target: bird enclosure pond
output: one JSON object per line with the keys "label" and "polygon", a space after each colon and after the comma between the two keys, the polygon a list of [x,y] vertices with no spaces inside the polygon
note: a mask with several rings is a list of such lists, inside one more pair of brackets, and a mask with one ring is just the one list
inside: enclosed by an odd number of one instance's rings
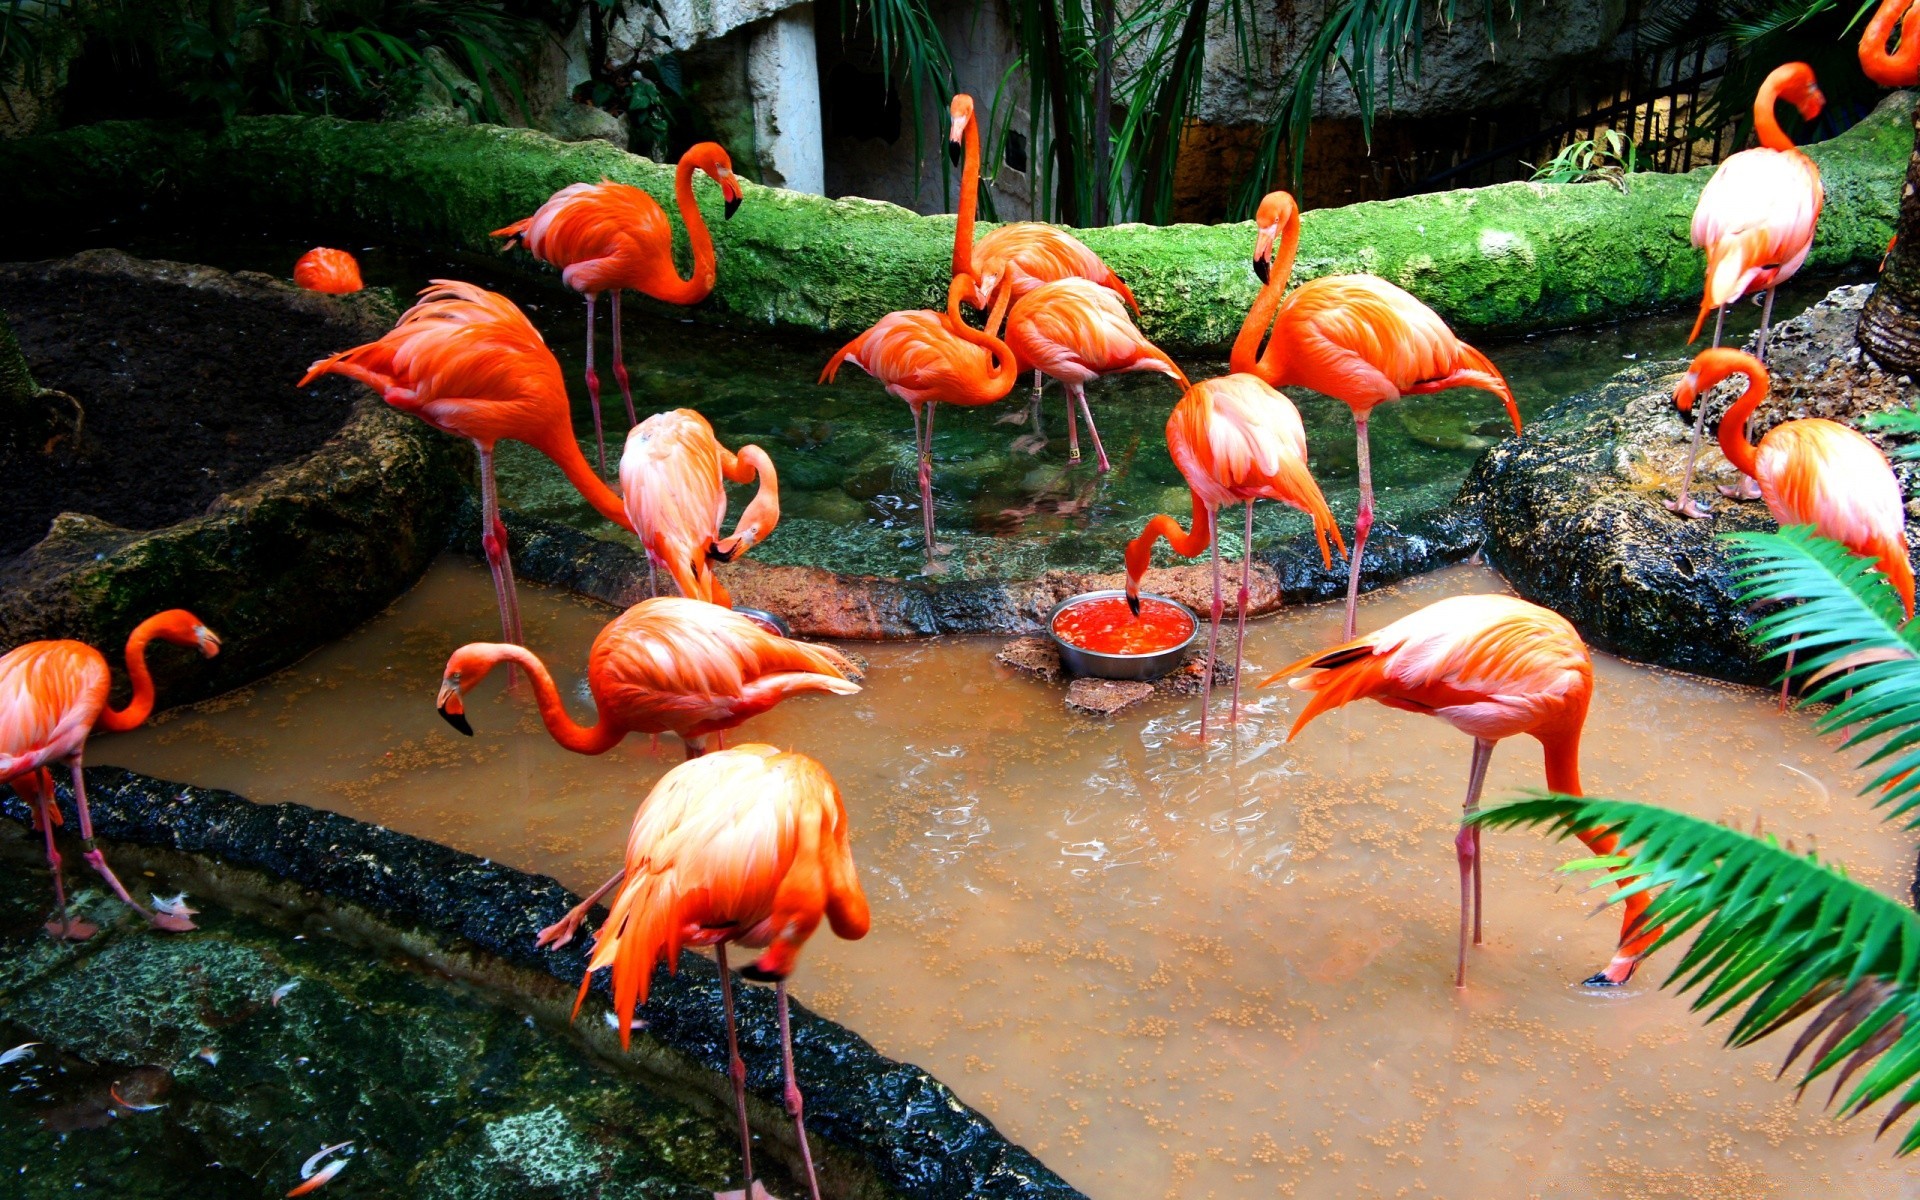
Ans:
{"label": "bird enclosure pond", "polygon": [[[800,698],[746,724],[737,738],[811,748],[843,789],[875,927],[860,945],[816,937],[792,986],[808,1005],[935,1074],[1094,1200],[1155,1196],[1445,1196],[1902,1197],[1914,1194],[1912,1170],[1867,1136],[1869,1115],[1843,1126],[1774,1078],[1785,1043],[1732,1051],[1658,983],[1677,959],[1668,948],[1618,992],[1578,987],[1612,952],[1619,916],[1556,867],[1587,852],[1528,833],[1486,837],[1487,944],[1470,952],[1466,990],[1452,988],[1457,887],[1453,846],[1470,740],[1435,721],[1366,704],[1331,714],[1286,743],[1302,696],[1250,689],[1240,724],[1199,749],[1195,700],[1156,700],[1106,722],[1070,715],[1057,690],[994,666],[994,640],[859,646],[870,667],[860,696]],[[498,629],[485,569],[448,557],[386,614],[276,677],[92,747],[90,761],[345,813],[553,876],[583,893],[619,863],[633,806],[680,755],[634,737],[600,758],[567,754],[544,732],[529,693],[496,676],[466,698],[475,740],[458,737],[434,713],[434,692],[450,650]],[[1915,848],[1854,794],[1863,781],[1802,714],[1780,714],[1769,695],[1601,658],[1583,751],[1589,792],[1651,801],[1814,848],[1881,893],[1907,892]],[[586,713],[581,651],[609,614],[562,591],[525,587],[526,642],[547,660],[576,716]],[[1248,680],[1338,640],[1339,606],[1297,608],[1248,629]],[[1445,595],[1505,590],[1489,570],[1460,566],[1363,597],[1362,622],[1372,628]],[[1494,754],[1486,795],[1494,803],[1540,783],[1539,748],[1518,737]]]}
{"label": "bird enclosure pond", "polygon": [[[923,570],[912,421],[905,406],[855,369],[823,387],[816,377],[840,342],[789,333],[729,330],[630,303],[625,310],[625,353],[638,417],[681,406],[700,410],[726,445],[761,444],[778,463],[782,513],[779,531],[752,554],[760,562],[818,566],[847,573],[908,576]],[[1024,377],[1005,402],[968,411],[941,405],[933,440],[937,519],[953,575],[1026,578],[1050,569],[1111,570],[1123,544],[1153,512],[1187,513],[1187,489],[1165,450],[1165,415],[1181,394],[1173,381],[1157,375],[1116,375],[1090,385],[1088,396],[1114,470],[1098,474],[1090,444],[1080,466],[1068,466],[1064,394],[1050,381],[1044,394],[1045,446],[1016,423],[1031,385]],[[1479,454],[1512,431],[1498,399],[1475,389],[1457,389],[1398,401],[1372,424],[1372,446],[1380,519],[1390,523],[1446,507]],[[1683,356],[1691,317],[1678,311],[1590,328],[1478,343],[1509,379],[1524,417],[1599,384],[1626,365]],[[513,297],[534,319],[563,366],[583,446],[593,459],[592,422],[583,376],[584,308],[555,278],[508,272],[500,261],[346,242],[359,256],[369,285],[391,287],[404,303],[426,278],[474,279]],[[107,243],[144,255],[282,275],[310,241],[222,233],[218,238],[118,226],[52,236],[12,253],[53,255]],[[509,441],[497,453],[504,505],[613,538],[615,532],[539,453]],[[1346,405],[1290,388],[1305,423],[1312,469],[1342,526],[1350,526],[1357,501],[1357,465],[1351,415]],[[605,305],[601,306],[599,342],[609,459],[616,457],[628,426],[607,361]],[[1257,541],[1302,535],[1308,523],[1294,511],[1265,504],[1256,516]],[[1802,278],[1783,288],[1774,317],[1788,318],[1822,295],[1833,281]],[[1729,313],[1727,340],[1736,342],[1759,324],[1759,307],[1743,304]],[[1174,352],[1195,381],[1225,372],[1225,364]],[[1221,542],[1237,553],[1238,527],[1228,522]],[[752,494],[735,490],[730,523]],[[344,346],[313,346],[314,359]]]}

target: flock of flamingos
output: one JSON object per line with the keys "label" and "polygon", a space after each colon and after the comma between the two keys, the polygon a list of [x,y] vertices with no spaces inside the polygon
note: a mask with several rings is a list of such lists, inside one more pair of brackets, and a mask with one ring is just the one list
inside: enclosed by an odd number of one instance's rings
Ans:
{"label": "flock of flamingos", "polygon": [[[619,303],[624,288],[676,303],[698,303],[716,284],[715,251],[693,197],[696,170],[719,184],[730,217],[743,198],[725,151],[705,142],[679,160],[675,195],[694,248],[691,278],[677,275],[667,214],[645,191],[611,182],[571,185],[498,235],[555,267],[588,304],[586,378],[601,461],[596,473],[574,437],[563,371],[528,318],[507,298],[467,283],[437,279],[385,337],[316,362],[302,382],[336,372],[375,387],[390,405],[477,447],[486,555],[494,577],[504,641],[464,645],[449,658],[436,702],[442,716],[470,736],[463,698],[500,664],[526,672],[548,730],[567,750],[600,755],[631,733],[679,735],[688,759],[661,778],[636,814],[623,868],[538,940],[566,944],[602,895],[615,893],[586,974],[609,968],[623,1045],[656,965],[691,944],[716,950],[747,1190],[754,1179],[728,959],[731,944],[762,951],[740,974],[776,986],[788,1109],[807,1155],[784,982],[823,916],[840,938],[862,938],[871,920],[851,855],[847,812],[835,783],[815,759],[756,743],[715,749],[712,740],[794,694],[858,692],[856,666],[836,649],[792,640],[735,611],[711,564],[732,560],[772,533],[779,518],[775,464],[758,446],[729,452],[698,413],[683,408],[638,421],[621,355]],[[1273,674],[1309,696],[1292,729],[1358,698],[1440,718],[1474,739],[1465,808],[1474,812],[1494,745],[1522,733],[1542,743],[1548,788],[1578,795],[1580,736],[1594,685],[1590,653],[1573,626],[1558,614],[1507,595],[1455,596],[1356,638],[1355,601],[1373,507],[1367,419],[1378,404],[1460,385],[1492,392],[1521,423],[1502,373],[1410,293],[1370,274],[1323,277],[1287,290],[1299,238],[1299,208],[1284,191],[1260,205],[1252,263],[1263,284],[1232,350],[1230,375],[1194,383],[1133,324],[1128,286],[1066,231],[1034,222],[1003,225],[974,242],[980,139],[970,96],[952,102],[951,139],[965,148],[965,167],[946,311],[893,312],[834,354],[821,378],[852,362],[909,405],[914,417],[927,558],[936,561],[930,442],[936,406],[998,404],[1031,368],[1036,421],[1043,376],[1064,385],[1075,460],[1078,410],[1107,469],[1084,386],[1115,371],[1160,371],[1183,390],[1166,426],[1169,451],[1193,494],[1190,524],[1159,514],[1126,549],[1127,595],[1138,615],[1139,584],[1158,538],[1188,558],[1212,550],[1213,593],[1206,679],[1209,690],[1224,600],[1217,532],[1221,508],[1243,503],[1250,550],[1254,501],[1272,498],[1308,513],[1326,565],[1336,547],[1349,559],[1345,642]],[[1697,356],[1674,396],[1683,411],[1731,375],[1745,384],[1719,425],[1720,446],[1782,525],[1809,525],[1877,563],[1912,615],[1914,587],[1899,487],[1884,457],[1862,436],[1829,420],[1789,420],[1753,445],[1744,426],[1769,386],[1764,357],[1773,290],[1806,260],[1823,198],[1817,168],[1779,129],[1773,106],[1783,99],[1811,118],[1823,104],[1810,67],[1794,62],[1771,73],[1754,104],[1760,146],[1727,158],[1702,193],[1691,232],[1708,261],[1699,323],[1748,293],[1767,295],[1757,357],[1717,345]],[[607,624],[588,652],[596,723],[574,722],[541,660],[524,647],[505,527],[499,513],[491,454],[500,439],[519,439],[546,454],[601,514],[634,534],[681,594],[646,599]],[[154,638],[217,654],[219,638],[188,612],[172,609],[141,623],[125,646],[132,699],[109,709],[110,672],[102,652],[73,640],[30,643],[0,657],[0,777],[21,793],[45,839],[58,909],[47,930],[77,940],[95,931],[66,910],[51,764],[67,764],[86,860],[120,900],[161,930],[191,930],[193,910],[179,899],[139,905],[94,845],[81,761],[89,732],[138,726],[155,703],[144,652]],[[1360,498],[1350,551],[1309,468],[1301,416],[1279,386],[1303,386],[1351,406],[1358,443]],[[1886,0],[1862,40],[1861,61],[1877,81],[1903,87],[1920,78],[1920,11]],[[631,424],[619,466],[620,494],[607,486],[591,317],[601,292],[611,294],[614,368]],[[1479,830],[1456,837],[1461,892],[1457,984],[1464,986],[1468,939],[1480,942]],[[1639,928],[1646,896],[1629,898],[1615,955],[1589,986],[1624,984],[1658,931]],[[357,263],[342,251],[316,248],[295,269],[301,286],[342,293],[361,287]],[[727,481],[760,485],[733,532],[722,537]],[[1694,518],[1692,455],[1673,510]],[[1243,562],[1236,610],[1244,632],[1249,567]],[[1611,838],[1587,833],[1595,853],[1611,853]],[[966,323],[963,304],[987,315],[982,329]],[[1205,744],[1210,694],[1203,696],[1200,739]]]}

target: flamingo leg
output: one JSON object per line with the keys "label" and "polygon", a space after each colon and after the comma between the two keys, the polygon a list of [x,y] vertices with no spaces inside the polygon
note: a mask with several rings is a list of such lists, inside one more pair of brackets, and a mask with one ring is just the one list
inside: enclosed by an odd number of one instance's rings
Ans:
{"label": "flamingo leg", "polygon": [[110,868],[95,842],[85,788],[81,753],[75,753],[70,759],[75,801],[85,853],[83,857],[103,879],[114,894],[155,928],[178,932],[191,930],[196,927],[188,917],[150,911],[136,902]]}
{"label": "flamingo leg", "polygon": [[[1481,944],[1481,918],[1480,831],[1478,826],[1462,826],[1455,840],[1460,873],[1461,905],[1455,987],[1464,988],[1469,926],[1471,924],[1474,944]],[[1495,741],[1476,737],[1472,756],[1464,812],[1468,817],[1478,812],[1480,795]]]}
{"label": "flamingo leg", "polygon": [[622,344],[621,309],[621,290],[616,288],[610,293],[610,312],[612,324],[611,342],[614,374],[621,391],[629,419],[629,428],[638,424],[636,411],[631,393],[629,374],[624,363]]}
{"label": "flamingo leg", "polygon": [[39,809],[39,822],[44,832],[46,852],[52,878],[59,920],[46,922],[47,931],[57,937],[70,940],[84,940],[97,931],[90,923],[72,919],[69,913],[63,878],[63,859],[57,848],[54,830],[55,814],[52,808],[52,790],[49,776],[44,799],[35,800],[35,807]]}
{"label": "flamingo leg", "polygon": [[586,293],[587,316],[585,352],[586,358],[585,380],[591,405],[597,444],[600,474],[604,477],[607,473],[600,401],[600,386],[595,364],[594,337],[594,322],[597,293]]}
{"label": "flamingo leg", "polygon": [[776,983],[778,1017],[782,1048],[785,1084],[783,1097],[786,1109],[794,1122],[797,1140],[808,1178],[811,1200],[822,1200],[806,1134],[803,1115],[803,1100],[795,1075],[787,993],[784,981]]}
{"label": "flamingo leg", "polygon": [[1078,422],[1076,413],[1075,390],[1071,384],[1065,384],[1069,399],[1066,405],[1069,427],[1069,465],[1077,465],[1081,460],[1077,427]]}
{"label": "flamingo leg", "polygon": [[[728,1043],[729,1075],[733,1087],[741,1146],[743,1177],[743,1197],[753,1197],[753,1171],[751,1155],[751,1134],[747,1114],[745,1091],[746,1072],[744,1062],[739,1052],[731,974],[727,959],[726,942],[716,943],[716,956]],[[783,1029],[785,1021],[784,1004],[781,1009]]]}
{"label": "flamingo leg", "polygon": [[1237,598],[1236,658],[1230,718],[1230,724],[1237,724],[1240,689],[1240,672],[1244,665],[1244,638],[1250,599],[1250,570],[1253,540],[1253,522],[1254,502],[1250,500],[1245,503],[1245,528],[1243,544],[1243,560],[1240,585]]}
{"label": "flamingo leg", "polygon": [[[1718,489],[1723,496],[1740,501],[1760,500],[1761,494],[1757,481],[1743,474],[1734,485],[1723,485]],[[1771,313],[1776,289],[1770,287],[1765,294],[1762,320],[1758,335],[1756,356],[1764,362],[1769,344]],[[1747,432],[1750,440],[1755,418],[1749,417],[1747,425]]]}
{"label": "flamingo leg", "polygon": [[1365,545],[1373,522],[1374,508],[1370,464],[1370,450],[1367,415],[1359,412],[1355,417],[1360,498],[1356,516],[1354,542],[1351,552],[1345,616],[1345,641],[1355,637],[1357,600]]}
{"label": "flamingo leg", "polygon": [[1203,685],[1200,738],[1202,745],[1206,744],[1211,692],[1213,684],[1220,622],[1223,614],[1222,578],[1216,512],[1209,506],[1208,516],[1213,582],[1208,648]]}
{"label": "flamingo leg", "polygon": [[[1695,413],[1688,457],[1678,498],[1664,502],[1668,509],[1684,517],[1700,519],[1709,516],[1710,512],[1696,501],[1690,499],[1690,490],[1696,463],[1702,444],[1705,421],[1704,404]],[[1717,311],[1712,343],[1712,347],[1718,347],[1722,337],[1725,309],[1724,305]]]}
{"label": "flamingo leg", "polygon": [[522,644],[520,618],[505,526],[500,517],[491,447],[476,442],[480,468],[482,501],[482,544],[494,578],[497,603],[500,611],[504,640],[513,644]]}
{"label": "flamingo leg", "polygon": [[1070,393],[1070,413],[1072,404],[1076,403],[1085,419],[1096,451],[1099,472],[1104,474],[1110,471],[1110,464],[1099,435],[1086,397],[1084,385],[1071,385],[1069,389]]}
{"label": "flamingo leg", "polygon": [[919,459],[919,480],[922,503],[926,554],[929,565],[933,562],[936,549],[934,522],[934,502],[931,482],[932,474],[933,422],[936,406],[935,402],[924,405],[924,423],[920,407],[915,407],[916,428],[920,446]]}
{"label": "flamingo leg", "polygon": [[1033,384],[1029,407],[1029,422],[1035,435],[1044,437],[1041,406],[1044,377],[1043,371],[1036,367],[1033,373]]}
{"label": "flamingo leg", "polygon": [[541,930],[536,939],[536,946],[543,948],[559,948],[569,943],[595,904],[624,879],[625,873],[623,869],[607,880],[570,911],[558,922]]}
{"label": "flamingo leg", "polygon": [[1789,704],[1789,695],[1794,658],[1797,647],[1797,636],[1790,641],[1786,657],[1785,669],[1783,676],[1779,700],[1779,709],[1783,712],[1787,711]]}

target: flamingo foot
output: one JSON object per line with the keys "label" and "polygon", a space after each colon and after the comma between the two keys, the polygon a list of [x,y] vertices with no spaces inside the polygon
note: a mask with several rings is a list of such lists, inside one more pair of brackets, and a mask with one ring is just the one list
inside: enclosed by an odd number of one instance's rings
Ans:
{"label": "flamingo foot", "polygon": [[1582,986],[1590,988],[1611,988],[1623,986],[1630,980],[1640,961],[1638,957],[1615,956],[1604,970],[1593,975],[1582,981]]}
{"label": "flamingo foot", "polygon": [[779,1200],[768,1192],[764,1186],[759,1180],[755,1180],[752,1185],[750,1198],[748,1191],[743,1189],[735,1189],[713,1193],[714,1200]]}
{"label": "flamingo foot", "polygon": [[[1028,433],[1016,438],[1010,445],[1010,450],[1016,453],[1022,453],[1030,455],[1037,455],[1049,444],[1047,439],[1042,435],[1034,433]],[[1069,461],[1078,462],[1076,456]]]}
{"label": "flamingo foot", "polygon": [[1758,483],[1749,477],[1743,476],[1736,485],[1720,485],[1717,489],[1722,496],[1741,502],[1758,500],[1762,498]]}
{"label": "flamingo foot", "polygon": [[147,918],[150,926],[157,930],[174,933],[193,931],[199,927],[187,916],[158,911],[154,911]]}
{"label": "flamingo foot", "polygon": [[87,940],[98,934],[98,927],[92,923],[78,918],[68,916],[47,921],[44,926],[45,930],[56,939],[79,942]]}
{"label": "flamingo foot", "polygon": [[996,419],[995,424],[999,425],[1018,424],[1025,424],[1029,422],[1028,410],[1022,408],[1004,414]]}
{"label": "flamingo foot", "polygon": [[536,938],[536,947],[544,949],[557,949],[570,943],[584,921],[585,914],[577,910],[569,913],[559,921],[540,930]]}
{"label": "flamingo foot", "polygon": [[1684,518],[1695,519],[1709,519],[1712,515],[1711,511],[1696,498],[1690,497],[1683,501],[1671,499],[1663,501],[1663,505],[1670,511]]}

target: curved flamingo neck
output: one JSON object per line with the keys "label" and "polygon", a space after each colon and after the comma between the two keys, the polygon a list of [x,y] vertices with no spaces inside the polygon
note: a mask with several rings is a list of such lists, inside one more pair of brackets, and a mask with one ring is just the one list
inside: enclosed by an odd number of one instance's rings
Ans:
{"label": "curved flamingo neck", "polygon": [[1541,736],[1544,753],[1546,783],[1549,791],[1570,796],[1584,796],[1579,769],[1579,733],[1577,729],[1572,733]]}
{"label": "curved flamingo neck", "polygon": [[688,233],[693,259],[691,278],[681,279],[675,269],[673,275],[675,283],[654,294],[657,299],[673,304],[690,305],[703,301],[713,291],[717,278],[716,255],[710,232],[698,207],[693,190],[693,177],[697,166],[688,158],[683,157],[676,168],[675,191],[676,206]]}
{"label": "curved flamingo neck", "polygon": [[1753,113],[1756,132],[1761,146],[1775,150],[1790,151],[1798,148],[1780,127],[1775,110],[1779,100],[1779,82],[1771,77],[1764,82],[1755,99]]}
{"label": "curved flamingo neck", "polygon": [[627,731],[611,724],[602,713],[594,726],[581,726],[567,713],[551,676],[539,658],[522,646],[499,644],[492,647],[491,657],[494,662],[506,661],[521,666],[531,679],[542,720],[549,732],[562,747],[580,754],[596,755],[606,752],[619,742]]}
{"label": "curved flamingo neck", "polygon": [[[585,458],[570,428],[552,431],[540,442],[531,444],[552,460],[583,498],[605,518],[629,532],[635,532],[633,520],[627,513],[622,498],[610,489]],[[562,410],[567,409],[563,399]]]}
{"label": "curved flamingo neck", "polygon": [[972,254],[978,197],[978,184],[980,169],[980,146],[977,115],[969,113],[964,132],[964,161],[951,271],[955,275],[972,274]]}
{"label": "curved flamingo neck", "polygon": [[1212,512],[1197,494],[1190,491],[1192,509],[1189,527],[1183,529],[1172,515],[1158,513],[1148,521],[1140,534],[1127,545],[1125,553],[1128,593],[1137,593],[1139,582],[1150,565],[1152,550],[1157,540],[1164,538],[1175,553],[1186,558],[1196,558],[1210,547],[1213,531]]}
{"label": "curved flamingo neck", "polygon": [[1278,340],[1267,336],[1284,296],[1296,257],[1300,236],[1300,219],[1297,210],[1284,223],[1278,249],[1269,267],[1269,273],[1236,338],[1230,356],[1230,371],[1256,375],[1273,386],[1278,386],[1284,365],[1279,359]]}
{"label": "curved flamingo neck", "polygon": [[1756,478],[1756,448],[1748,438],[1746,430],[1748,419],[1770,392],[1767,379],[1744,366],[1737,366],[1728,373],[1742,375],[1747,381],[1747,387],[1721,417],[1718,438],[1723,454],[1743,474]]}
{"label": "curved flamingo neck", "polygon": [[125,649],[126,668],[132,683],[132,695],[127,705],[118,710],[108,709],[101,715],[100,726],[110,731],[124,732],[143,724],[152,713],[155,700],[155,689],[145,658],[147,648],[156,635],[158,618],[151,618],[136,627],[130,636]]}
{"label": "curved flamingo neck", "polygon": [[[1864,72],[1876,82],[1889,87],[1908,87],[1920,81],[1920,27],[1920,8],[1913,7],[1910,0],[1882,0],[1863,34],[1859,48],[1859,62]],[[1899,49],[1891,53],[1887,52],[1887,44],[1897,24],[1899,29]]]}
{"label": "curved flamingo neck", "polygon": [[[981,379],[982,395],[1001,396],[1010,391],[1017,379],[1018,367],[1013,354],[1006,343],[991,333],[974,329],[961,318],[959,309],[963,286],[963,277],[957,275],[950,285],[946,322],[949,331],[959,338],[988,352],[994,365],[991,374]],[[987,330],[999,329],[1011,300],[1012,287],[1003,287],[987,320]]]}

